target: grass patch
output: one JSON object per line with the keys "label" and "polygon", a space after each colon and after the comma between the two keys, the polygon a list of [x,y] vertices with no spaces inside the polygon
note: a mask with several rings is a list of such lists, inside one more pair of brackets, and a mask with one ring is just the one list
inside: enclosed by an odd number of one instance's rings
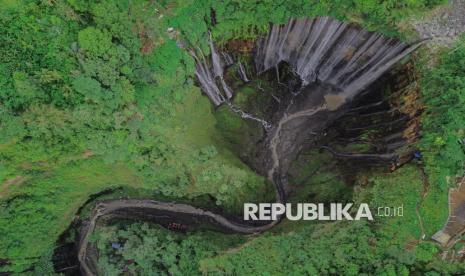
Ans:
{"label": "grass patch", "polygon": [[[380,238],[381,246],[386,247],[393,244],[404,246],[409,242],[421,238],[421,233],[419,221],[416,211],[417,205],[422,201],[423,184],[420,169],[414,165],[408,165],[397,170],[392,173],[378,174],[369,178],[369,182],[373,185],[369,192],[372,195],[370,205],[372,212],[377,213],[377,207],[403,207],[403,216],[379,217],[374,217],[377,224],[377,234]],[[428,208],[422,205],[422,209]]]}
{"label": "grass patch", "polygon": [[98,159],[88,159],[57,167],[58,168],[33,178],[19,186],[13,187],[9,198],[1,202],[2,207],[0,213],[0,245],[0,257],[10,259],[14,265],[10,267],[2,267],[3,270],[20,272],[25,269],[54,247],[57,238],[70,224],[79,208],[87,200],[90,195],[111,187],[125,186],[140,187],[140,180],[134,176],[134,171],[121,164],[115,165],[108,165]]}

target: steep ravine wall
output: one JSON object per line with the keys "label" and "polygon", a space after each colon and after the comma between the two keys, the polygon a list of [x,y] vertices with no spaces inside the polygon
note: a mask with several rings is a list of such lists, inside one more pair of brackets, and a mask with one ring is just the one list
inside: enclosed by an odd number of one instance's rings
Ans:
{"label": "steep ravine wall", "polygon": [[[259,74],[278,66],[280,62],[287,62],[302,81],[302,85],[288,95],[274,116],[272,122],[268,122],[235,108],[231,102],[234,92],[226,82],[224,76],[225,67],[234,62],[229,54],[220,54],[210,37],[210,56],[190,50],[196,62],[196,74],[201,88],[215,106],[225,104],[229,106],[244,119],[252,119],[260,122],[265,131],[265,135],[258,158],[261,166],[256,170],[275,184],[277,202],[285,202],[285,175],[292,162],[301,149],[305,140],[318,138],[329,125],[347,112],[353,99],[400,60],[420,46],[422,42],[411,45],[364,30],[354,25],[337,21],[326,16],[317,18],[291,19],[286,25],[273,25],[267,36],[258,40],[255,57],[255,66]],[[93,210],[90,218],[81,229],[78,257],[82,272],[86,275],[98,275],[93,251],[89,246],[89,238],[100,219],[120,217],[126,219],[135,218],[155,221],[161,215],[192,224],[210,224],[218,230],[248,234],[260,233],[269,229],[280,222],[281,218],[257,227],[244,222],[230,220],[221,215],[180,203],[155,201],[148,199],[142,200],[115,200],[98,203]],[[248,81],[253,76],[243,77],[243,81]]]}

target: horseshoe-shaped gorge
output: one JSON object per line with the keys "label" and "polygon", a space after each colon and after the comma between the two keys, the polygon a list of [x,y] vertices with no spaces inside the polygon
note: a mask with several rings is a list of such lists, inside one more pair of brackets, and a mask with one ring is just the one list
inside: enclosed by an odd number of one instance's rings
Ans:
{"label": "horseshoe-shaped gorge", "polygon": [[[253,60],[255,70],[250,76],[245,72],[244,65],[235,63],[235,53],[219,51],[209,35],[210,52],[209,56],[192,48],[190,52],[196,62],[196,73],[200,87],[215,106],[225,105],[243,119],[256,121],[258,127],[262,127],[264,135],[257,147],[256,160],[251,160],[251,166],[275,185],[276,193],[276,202],[285,202],[289,191],[286,178],[288,171],[305,144],[318,145],[323,135],[333,123],[352,110],[364,107],[358,104],[375,92],[370,90],[371,85],[390,70],[393,66],[424,43],[424,41],[416,42],[410,45],[375,33],[369,32],[355,25],[341,22],[327,17],[292,19],[286,24],[272,26],[268,35],[258,39],[250,59]],[[230,220],[219,214],[180,203],[155,201],[148,199],[121,200],[105,201],[97,204],[88,220],[82,228],[77,255],[82,272],[86,275],[98,275],[95,251],[89,245],[89,238],[96,226],[98,220],[105,217],[148,220],[158,224],[157,217],[168,216],[172,220],[185,225],[210,224],[219,231],[252,234],[260,233],[269,229],[281,221],[282,217],[259,226],[255,226],[246,221]],[[227,70],[232,67],[237,67],[238,73],[245,85],[255,79],[267,74],[285,87],[277,108],[265,120],[233,106],[234,91],[227,82]],[[382,162],[399,163],[399,156],[395,153],[398,148],[393,147],[386,152],[358,157]]]}

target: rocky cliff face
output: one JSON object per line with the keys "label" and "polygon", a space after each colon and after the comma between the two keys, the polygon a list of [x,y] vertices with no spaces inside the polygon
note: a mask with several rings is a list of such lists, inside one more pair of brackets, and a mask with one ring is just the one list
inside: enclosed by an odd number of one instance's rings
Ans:
{"label": "rocky cliff face", "polygon": [[276,69],[284,62],[288,65],[291,71],[300,81],[300,85],[293,85],[269,123],[237,109],[230,102],[234,92],[224,80],[224,67],[235,62],[222,57],[230,55],[219,55],[213,41],[209,40],[211,53],[209,60],[197,57],[196,53],[191,51],[197,62],[197,76],[202,89],[214,105],[229,104],[232,110],[246,119],[252,119],[262,123],[266,130],[264,139],[259,147],[255,169],[271,181],[285,183],[285,176],[292,162],[297,156],[305,142],[317,140],[333,122],[346,113],[355,98],[400,60],[420,46],[422,42],[409,45],[398,40],[367,31],[355,25],[338,21],[328,17],[318,17],[315,18],[291,19],[286,25],[273,25],[266,36],[258,39],[254,56],[254,61],[257,75]]}

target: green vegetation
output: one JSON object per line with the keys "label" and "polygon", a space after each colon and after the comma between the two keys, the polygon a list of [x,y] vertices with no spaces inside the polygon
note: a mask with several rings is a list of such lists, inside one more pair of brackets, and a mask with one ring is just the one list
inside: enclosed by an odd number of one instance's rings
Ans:
{"label": "green vegetation", "polygon": [[[208,54],[207,33],[210,28],[214,38],[221,43],[234,38],[252,38],[267,30],[270,22],[284,22],[291,16],[328,15],[360,24],[372,30],[400,36],[395,25],[400,21],[443,2],[439,0],[382,1],[372,0],[227,1],[63,0],[2,0],[0,7],[0,261],[8,260],[8,264],[0,266],[0,272],[52,271],[50,260],[58,237],[72,222],[79,208],[94,194],[110,189],[122,187],[139,195],[158,196],[219,206],[231,213],[239,213],[243,202],[274,200],[273,186],[244,164],[236,153],[242,148],[244,132],[251,140],[258,135],[251,126],[224,109],[215,110],[194,84],[194,62],[185,48],[195,45]],[[360,199],[368,199],[374,204],[405,203],[405,218],[386,219],[373,226],[362,223],[311,225],[290,232],[290,223],[284,222],[278,232],[269,233],[233,250],[225,250],[236,245],[244,238],[210,233],[175,234],[146,224],[101,227],[95,238],[103,255],[100,266],[110,274],[121,271],[126,262],[137,260],[128,268],[135,273],[167,273],[181,275],[206,273],[217,274],[337,273],[350,275],[363,272],[386,274],[433,271],[458,272],[458,267],[434,262],[436,248],[429,243],[421,243],[408,252],[403,250],[406,244],[419,238],[417,215],[412,210],[421,199],[422,184],[417,168],[409,167],[388,176],[370,175],[370,187],[362,188]],[[454,183],[455,176],[463,175],[464,149],[460,142],[464,137],[465,42],[461,41],[454,50],[443,54],[439,67],[424,73],[423,91],[426,111],[422,147],[431,188],[420,209],[427,235],[431,235],[444,221],[443,209],[447,199],[446,189]],[[304,191],[298,199],[349,200],[352,193],[337,176],[337,172],[327,169],[312,178],[316,165],[329,159],[321,154],[314,162],[301,163],[293,183]],[[240,104],[259,100],[245,90],[235,99]],[[125,241],[124,247],[115,253],[111,247],[112,240]],[[173,33],[166,32],[169,27],[175,28]],[[153,248],[163,248],[163,254]]]}
{"label": "green vegetation", "polygon": [[463,270],[463,266],[440,262],[434,257],[435,249],[434,245],[428,243],[422,244],[414,250],[406,250],[402,247],[391,246],[385,247],[380,243],[376,233],[364,222],[351,222],[349,223],[330,223],[304,227],[288,233],[274,235],[269,233],[255,239],[238,251],[200,261],[200,267],[201,271],[210,275],[322,275],[331,274],[354,275],[366,274],[371,275],[398,275],[421,274],[438,275],[439,271],[451,273],[457,273]]}
{"label": "green vegetation", "polygon": [[165,34],[169,17],[160,20],[162,14],[171,12],[171,5],[165,4],[161,6],[144,1],[132,1],[129,14],[129,2],[119,1],[86,2],[76,1],[15,1],[1,9],[0,122],[0,193],[1,197],[0,228],[3,234],[0,238],[0,259],[10,260],[12,265],[0,267],[2,271],[23,271],[52,249],[59,235],[72,221],[76,212],[89,196],[111,187],[121,186],[145,188],[166,196],[191,199],[210,194],[216,204],[225,207],[232,212],[238,212],[241,202],[272,199],[271,186],[254,173],[222,145],[222,138],[215,128],[216,121],[208,101],[192,83],[193,60]]}
{"label": "green vegetation", "polygon": [[426,113],[423,124],[425,134],[421,144],[425,157],[426,168],[430,177],[431,183],[441,191],[446,191],[447,188],[455,186],[456,177],[463,176],[464,172],[465,156],[465,37],[455,45],[452,50],[447,51],[440,56],[438,66],[430,70],[425,71],[423,79],[422,90],[424,97],[424,102]]}
{"label": "green vegetation", "polygon": [[15,261],[15,265],[19,267],[27,267],[32,262],[38,261],[38,257],[46,254],[53,246],[58,236],[65,231],[73,219],[78,208],[84,204],[90,195],[105,189],[117,187],[121,185],[130,185],[134,187],[140,187],[140,182],[128,168],[119,164],[112,165],[104,164],[100,159],[85,161],[73,161],[73,165],[66,165],[40,173],[36,173],[19,186],[11,186],[9,192],[10,198],[2,202],[0,212],[0,242],[1,246],[0,251],[1,255],[9,258]]}
{"label": "green vegetation", "polygon": [[99,260],[99,268],[102,273],[106,275],[119,275],[123,272],[138,275],[201,275],[198,269],[200,259],[213,257],[230,247],[234,246],[244,239],[240,236],[219,234],[214,232],[206,232],[182,234],[171,232],[158,226],[142,223],[133,223],[133,224],[122,226],[111,226],[101,227],[93,239],[97,240],[97,246],[102,257]]}
{"label": "green vegetation", "polygon": [[385,33],[393,35],[400,35],[397,30],[396,24],[403,19],[427,8],[446,2],[442,0],[425,0],[403,1],[391,0],[387,1],[367,0],[360,1],[356,0],[351,1],[327,0],[320,1],[308,0],[299,0],[297,1],[226,1],[222,2],[214,1],[212,6],[216,13],[216,18],[218,22],[214,29],[214,36],[221,40],[240,37],[256,37],[257,31],[267,31],[269,22],[284,23],[290,16],[308,16],[325,15],[334,17],[341,20],[346,20],[358,23],[371,30]]}
{"label": "green vegetation", "polygon": [[430,185],[428,193],[424,201],[421,212],[425,222],[426,235],[432,235],[443,226],[447,218],[446,207],[448,203],[448,188],[456,187],[458,178],[464,176],[465,158],[465,52],[465,38],[461,38],[451,50],[444,51],[439,57],[438,63],[432,70],[423,70],[422,92],[424,101],[425,113],[423,124],[423,136],[420,145],[424,158],[425,167],[429,180]]}
{"label": "green vegetation", "polygon": [[[403,212],[403,216],[381,217],[377,218],[377,233],[386,247],[393,245],[404,246],[410,243],[415,243],[422,238],[422,231],[419,220],[420,218],[417,214],[417,207],[421,210],[422,198],[424,189],[420,169],[414,165],[409,165],[390,174],[376,174],[367,180],[373,185],[371,189],[365,191],[371,194],[369,196],[371,205],[377,211],[377,207],[402,207]],[[442,225],[440,224],[433,226],[438,230]],[[443,214],[447,214],[447,209],[445,208]]]}
{"label": "green vegetation", "polygon": [[[442,273],[460,273],[465,267],[461,264],[452,264],[441,261],[435,257],[439,250],[433,242],[421,241],[421,229],[416,209],[418,203],[420,211],[424,208],[422,202],[423,183],[419,168],[414,165],[410,165],[390,174],[382,174],[375,172],[367,178],[368,184],[355,188],[355,202],[369,202],[374,209],[375,223],[369,224],[362,222],[343,222],[319,224],[292,225],[286,221],[278,232],[265,234],[244,245],[240,251],[228,252],[219,256],[205,259],[200,262],[200,271],[210,275],[271,275],[275,274],[286,275],[313,275],[332,274],[355,275],[365,274],[372,275],[408,275],[412,274],[435,275]],[[403,217],[376,217],[376,206],[403,207]],[[338,182],[334,181],[325,183],[330,186]],[[434,225],[438,230],[443,224]],[[328,173],[322,172],[323,177]],[[318,183],[318,174],[315,180]]]}
{"label": "green vegetation", "polygon": [[300,155],[293,165],[291,172],[290,183],[294,185],[298,192],[290,200],[297,203],[306,202],[319,202],[323,203],[342,202],[351,202],[353,196],[352,192],[353,188],[345,183],[343,178],[337,168],[336,163],[331,154],[325,151],[321,152],[317,150],[313,150]]}

